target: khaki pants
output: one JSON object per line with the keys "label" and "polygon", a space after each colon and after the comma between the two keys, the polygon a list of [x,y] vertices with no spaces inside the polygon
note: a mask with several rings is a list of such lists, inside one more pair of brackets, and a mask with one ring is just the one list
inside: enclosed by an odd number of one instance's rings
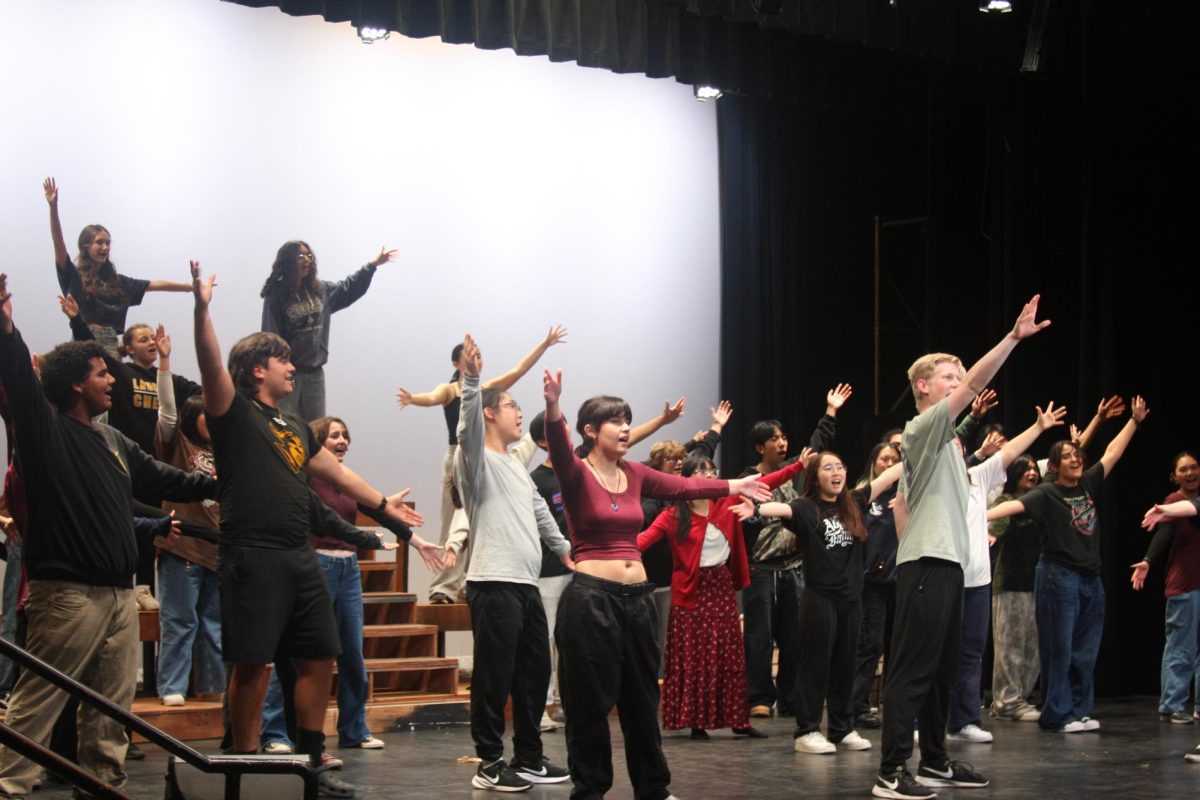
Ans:
{"label": "khaki pants", "polygon": [[[138,629],[133,589],[89,586],[70,582],[30,580],[26,611],[28,622],[27,651],[128,710],[135,694],[138,653]],[[124,761],[128,743],[123,725],[82,704],[78,713],[78,758],[82,768],[117,788],[125,785]],[[68,700],[68,694],[27,670],[23,670],[12,693],[4,724],[44,746],[48,741],[54,724]],[[6,748],[0,747],[0,792],[18,796],[29,793],[42,768]]]}
{"label": "khaki pants", "polygon": [[[443,568],[432,577],[428,594],[442,593],[454,601],[458,601],[465,586],[465,579],[469,564],[470,546],[469,542],[459,555],[454,565]],[[451,496],[449,479],[452,474],[454,452],[457,446],[451,445],[444,458],[443,466],[441,506],[441,525],[438,546],[445,546],[450,535],[451,523],[455,509]]]}

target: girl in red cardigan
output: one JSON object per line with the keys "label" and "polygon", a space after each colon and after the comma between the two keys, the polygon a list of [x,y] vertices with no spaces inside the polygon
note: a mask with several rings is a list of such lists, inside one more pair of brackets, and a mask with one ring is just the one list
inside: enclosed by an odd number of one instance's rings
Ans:
{"label": "girl in red cardigan", "polygon": [[[713,500],[706,499],[678,502],[664,510],[636,541],[642,553],[665,538],[673,556],[670,616],[666,643],[663,688],[663,726],[667,731],[691,727],[693,739],[708,739],[707,730],[728,727],[737,735],[766,739],[766,734],[750,726],[745,675],[745,654],[735,593],[749,584],[749,572],[742,527],[731,510],[741,498],[732,495]],[[695,451],[685,459],[681,475],[715,478],[718,472],[707,454]],[[795,463],[760,479],[772,490],[798,476],[810,453],[804,453]]]}

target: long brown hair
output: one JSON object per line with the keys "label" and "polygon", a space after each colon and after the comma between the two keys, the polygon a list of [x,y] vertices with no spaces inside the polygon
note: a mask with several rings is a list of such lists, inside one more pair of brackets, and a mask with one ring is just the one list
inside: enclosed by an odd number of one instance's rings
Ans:
{"label": "long brown hair", "polygon": [[315,253],[305,241],[293,240],[286,243],[279,248],[270,273],[262,288],[260,295],[264,299],[276,284],[282,286],[284,290],[290,293],[293,289],[295,276],[297,271],[300,248],[305,247],[313,254],[309,271],[302,284],[301,292],[318,297],[324,293],[324,285],[317,279],[317,262]]}
{"label": "long brown hair", "polygon": [[[857,540],[866,541],[867,533],[858,504],[851,498],[847,480],[836,498],[837,516],[846,530]],[[820,488],[818,480],[821,462],[828,456],[842,461],[840,456],[831,451],[822,451],[810,461],[808,466],[803,470],[800,497],[816,500],[820,500]]]}

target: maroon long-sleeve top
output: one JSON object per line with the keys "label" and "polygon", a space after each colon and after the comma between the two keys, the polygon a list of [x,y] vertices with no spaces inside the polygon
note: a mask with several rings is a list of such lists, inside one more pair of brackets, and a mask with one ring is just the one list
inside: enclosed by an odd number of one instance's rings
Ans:
{"label": "maroon long-sleeve top", "polygon": [[636,539],[644,523],[641,502],[642,495],[664,500],[714,499],[729,496],[729,483],[720,479],[683,478],[654,470],[639,463],[621,460],[618,467],[625,473],[627,486],[622,493],[609,493],[573,450],[565,416],[556,422],[546,421],[545,431],[553,468],[561,486],[564,509],[576,562],[588,560],[642,560]]}

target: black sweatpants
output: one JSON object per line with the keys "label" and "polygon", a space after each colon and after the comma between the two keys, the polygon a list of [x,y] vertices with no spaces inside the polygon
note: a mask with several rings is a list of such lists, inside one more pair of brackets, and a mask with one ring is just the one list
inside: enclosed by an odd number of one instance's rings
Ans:
{"label": "black sweatpants", "polygon": [[651,582],[626,585],[576,573],[562,595],[557,613],[555,639],[559,654],[559,686],[565,712],[569,770],[574,784],[572,800],[600,798],[611,788],[613,779],[612,756],[608,716],[613,706],[617,707],[624,740],[627,765],[636,800],[664,800],[669,794],[670,772],[662,751],[658,719],[659,689],[657,680],[660,656],[655,637],[657,613],[651,594],[655,587]]}
{"label": "black sweatpants", "polygon": [[885,671],[890,664],[890,644],[895,613],[895,583],[884,584],[865,582],[862,595],[862,608],[854,689],[854,709],[856,717],[862,717],[869,713],[871,708],[870,696],[880,656],[883,655]]}
{"label": "black sweatpants", "polygon": [[906,764],[913,750],[912,723],[916,718],[920,737],[921,762],[939,767],[946,762],[945,738],[950,695],[958,670],[964,580],[961,565],[933,557],[900,564],[897,569],[896,612],[884,693],[881,771],[889,772]]}
{"label": "black sweatpants", "polygon": [[528,764],[538,764],[543,756],[539,723],[544,710],[551,669],[547,621],[538,586],[505,582],[469,581],[467,599],[471,614],[474,639],[471,690],[471,731],[477,756],[488,763],[504,756],[505,704],[511,693],[515,757]]}
{"label": "black sweatpants", "polygon": [[836,743],[854,729],[852,697],[861,609],[860,601],[834,600],[809,586],[800,598],[800,614],[801,626],[799,642],[800,656],[794,693],[796,720],[795,737],[819,730],[823,708],[828,698],[828,738]]}

